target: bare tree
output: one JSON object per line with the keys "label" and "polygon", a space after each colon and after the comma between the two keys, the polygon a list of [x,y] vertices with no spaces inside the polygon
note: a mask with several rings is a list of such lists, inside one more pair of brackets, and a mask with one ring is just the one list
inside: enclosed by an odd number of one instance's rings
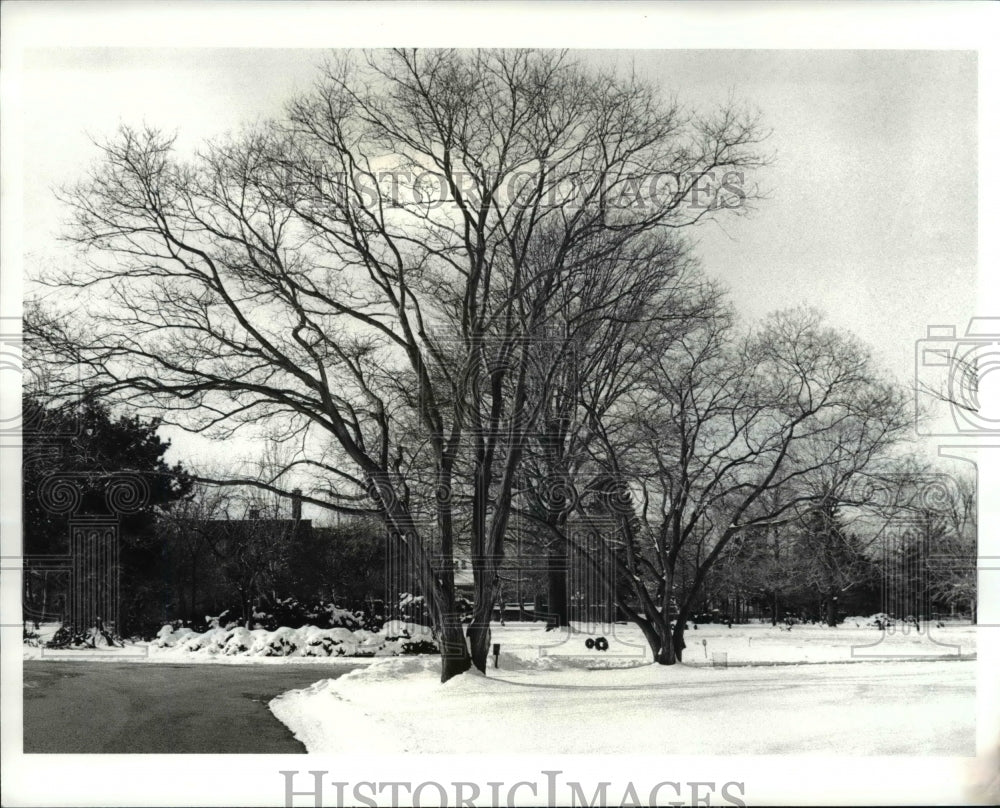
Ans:
{"label": "bare tree", "polygon": [[[895,432],[861,427],[876,421],[896,422],[904,402],[892,384],[881,381],[867,351],[854,339],[822,324],[820,316],[807,310],[776,313],[747,338],[736,338],[725,316],[682,339],[650,366],[648,385],[633,401],[634,424],[629,440],[607,436],[602,460],[611,472],[632,482],[636,519],[622,519],[618,559],[631,590],[620,605],[643,630],[658,662],[668,665],[679,659],[684,647],[684,629],[708,575],[728,545],[738,536],[768,535],[762,528],[792,521],[801,507],[816,500],[816,493],[800,483],[838,459],[851,456],[861,468],[876,450],[864,451],[850,441],[862,433],[884,448],[895,438]],[[683,553],[694,560],[691,578],[680,588],[677,568]]]}
{"label": "bare tree", "polygon": [[[706,117],[689,114],[635,78],[587,72],[557,52],[395,52],[331,62],[314,91],[290,104],[287,118],[208,145],[187,161],[177,157],[171,137],[126,128],[101,147],[102,160],[89,178],[62,195],[76,216],[71,238],[96,258],[47,281],[87,305],[77,327],[38,328],[53,354],[81,360],[87,385],[137,408],[150,408],[186,429],[224,438],[267,421],[301,447],[281,482],[253,484],[283,494],[294,475],[319,474],[323,486],[306,489],[304,500],[336,511],[380,513],[402,555],[408,559],[442,640],[443,679],[487,662],[488,630],[515,477],[544,398],[527,379],[550,378],[565,360],[565,350],[538,353],[557,298],[592,262],[652,233],[684,227],[744,200],[748,193],[723,181],[692,206],[689,193],[720,173],[745,171],[760,164],[758,123],[732,106]],[[467,646],[454,609],[455,518],[452,497],[461,458],[471,457],[469,528],[477,604]],[[429,462],[436,496],[426,499],[417,481]],[[660,196],[634,201],[659,179]],[[677,179],[667,195],[662,179]]]}
{"label": "bare tree", "polygon": [[977,621],[977,555],[978,521],[977,512],[978,502],[976,480],[971,474],[956,477],[956,487],[942,504],[948,527],[945,541],[940,549],[939,562],[932,570],[931,586],[934,595],[953,608],[968,608],[973,622]]}
{"label": "bare tree", "polygon": [[166,539],[186,556],[190,565],[190,590],[191,613],[197,600],[198,566],[209,563],[223,580],[240,607],[240,620],[247,629],[254,624],[254,612],[268,588],[276,579],[284,565],[293,536],[294,525],[282,516],[279,505],[274,499],[253,490],[245,491],[229,487],[203,486],[164,518],[163,530]]}
{"label": "bare tree", "polygon": [[[873,385],[850,418],[841,420],[799,442],[795,458],[806,471],[772,493],[771,511],[780,506],[783,499],[798,502],[783,532],[786,540],[785,565],[798,584],[817,589],[824,604],[824,619],[830,627],[836,625],[836,605],[841,593],[870,578],[872,571],[872,552],[883,526],[904,508],[898,485],[909,477],[899,471],[908,461],[902,451],[913,430],[904,390],[878,381],[873,370],[871,379]],[[872,498],[873,489],[895,489],[891,497]],[[778,555],[780,542],[776,532],[773,552]]]}
{"label": "bare tree", "polygon": [[818,593],[823,611],[822,616],[828,627],[836,626],[838,622],[838,605],[843,594],[859,584],[872,582],[876,566],[868,551],[870,543],[863,537],[850,531],[843,517],[839,503],[828,499],[819,499],[795,525],[795,579],[799,586],[811,589]]}
{"label": "bare tree", "polygon": [[[892,582],[893,595],[904,603],[910,603],[909,614],[918,619],[920,611],[930,611],[935,605],[968,612],[975,623],[977,615],[977,502],[976,477],[972,474],[945,475],[926,462],[914,457],[903,469],[883,499],[892,496],[896,504],[895,513],[887,513],[884,507],[877,510],[884,523],[880,545],[883,577]],[[900,604],[886,604],[898,608]]]}
{"label": "bare tree", "polygon": [[528,444],[522,470],[518,513],[537,525],[549,551],[549,610],[552,623],[564,626],[568,621],[566,582],[567,556],[566,526],[578,503],[606,495],[607,471],[592,462],[591,454],[599,437],[594,424],[606,423],[608,414],[621,408],[627,396],[642,385],[650,354],[663,349],[674,335],[685,334],[716,313],[720,289],[702,276],[685,242],[672,238],[648,239],[629,255],[617,255],[594,261],[582,277],[579,289],[569,290],[573,300],[559,316],[560,329],[571,339],[571,361],[565,362],[554,382],[546,386],[540,421]]}
{"label": "bare tree", "polygon": [[179,613],[194,621],[197,615],[197,606],[210,576],[214,558],[212,543],[214,538],[206,528],[208,520],[221,518],[221,490],[210,493],[205,488],[199,488],[178,503],[161,518],[158,531],[174,566],[182,571],[173,587]]}

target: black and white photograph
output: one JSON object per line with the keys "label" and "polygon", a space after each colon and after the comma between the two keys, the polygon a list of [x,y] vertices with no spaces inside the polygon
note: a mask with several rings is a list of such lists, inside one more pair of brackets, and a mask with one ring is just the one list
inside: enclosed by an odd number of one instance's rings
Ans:
{"label": "black and white photograph", "polygon": [[519,806],[994,804],[1000,799],[1000,555],[996,495],[1000,481],[1000,299],[996,294],[997,7],[985,3],[577,3],[6,4],[3,18],[3,260],[0,332],[4,805]]}

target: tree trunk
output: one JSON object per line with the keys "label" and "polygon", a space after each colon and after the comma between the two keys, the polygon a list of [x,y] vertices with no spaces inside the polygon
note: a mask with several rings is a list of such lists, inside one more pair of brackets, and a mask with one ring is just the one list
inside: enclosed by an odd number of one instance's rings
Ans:
{"label": "tree trunk", "polygon": [[637,624],[642,631],[651,649],[655,663],[663,665],[671,665],[677,662],[676,655],[674,654],[672,636],[668,618],[664,615],[655,615],[643,620],[636,620]]}
{"label": "tree trunk", "polygon": [[684,628],[688,612],[683,607],[672,627],[668,609],[651,614],[647,611],[645,620],[637,620],[633,614],[633,619],[639,626],[647,640],[653,653],[654,662],[663,665],[672,665],[682,661],[683,650],[686,646],[684,639]]}
{"label": "tree trunk", "polygon": [[681,662],[686,644],[684,640],[684,635],[688,612],[686,608],[682,608],[678,614],[673,630],[672,643],[672,647],[675,658],[677,662]]}
{"label": "tree trunk", "polygon": [[830,627],[834,627],[837,625],[836,616],[836,598],[829,592],[826,599],[826,624]]}
{"label": "tree trunk", "polygon": [[[409,582],[422,592],[433,625],[440,639],[442,671],[441,682],[446,681],[469,670],[470,666],[469,649],[455,605],[454,576],[450,554],[445,556],[445,569],[439,574],[433,569],[419,542],[419,537],[412,526],[412,520],[408,512],[396,503],[392,503],[394,507],[387,507],[386,519],[390,542],[395,542],[401,558],[415,577]],[[450,544],[450,519],[443,519],[445,542]],[[387,601],[385,608],[386,612],[395,605]]]}
{"label": "tree trunk", "polygon": [[676,664],[678,660],[678,656],[675,651],[674,639],[668,619],[664,618],[658,627],[658,649],[654,649],[654,660],[657,664],[666,665],[671,665]]}
{"label": "tree trunk", "polygon": [[490,650],[490,640],[491,634],[489,618],[475,614],[468,628],[469,647],[471,656],[471,663],[480,671],[485,673]]}
{"label": "tree trunk", "polygon": [[188,615],[188,620],[194,623],[197,607],[196,603],[197,591],[197,556],[192,557],[191,572],[190,601],[190,607]]}
{"label": "tree trunk", "polygon": [[550,551],[549,558],[548,585],[547,589],[549,622],[554,623],[555,627],[563,627],[569,625],[569,614],[567,590],[567,556],[564,548],[554,548]]}
{"label": "tree trunk", "polygon": [[[47,619],[47,609],[49,585],[48,572],[46,571],[43,578],[42,597],[42,606],[40,615],[36,615],[35,628],[39,628],[39,618],[43,620]],[[973,624],[975,621],[973,618]]]}
{"label": "tree trunk", "polygon": [[472,619],[467,631],[472,663],[478,670],[485,673],[490,650],[490,624],[494,605],[495,589],[492,575],[487,569],[474,574],[475,592],[475,600]]}
{"label": "tree trunk", "polygon": [[471,666],[471,661],[468,648],[461,623],[456,620],[447,622],[440,630],[441,661],[442,665],[441,682],[446,682],[450,679],[469,670]]}

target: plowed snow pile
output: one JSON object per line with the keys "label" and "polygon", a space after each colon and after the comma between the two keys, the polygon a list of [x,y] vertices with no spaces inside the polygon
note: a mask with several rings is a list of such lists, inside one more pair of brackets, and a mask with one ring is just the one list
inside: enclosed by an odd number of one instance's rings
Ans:
{"label": "plowed snow pile", "polygon": [[160,649],[160,654],[191,655],[271,657],[350,657],[397,656],[410,653],[435,652],[437,647],[430,629],[417,624],[390,621],[377,632],[339,628],[323,629],[311,626],[294,629],[285,627],[272,631],[239,627],[215,628],[200,632],[185,628],[176,629],[165,625],[150,645],[151,649]]}

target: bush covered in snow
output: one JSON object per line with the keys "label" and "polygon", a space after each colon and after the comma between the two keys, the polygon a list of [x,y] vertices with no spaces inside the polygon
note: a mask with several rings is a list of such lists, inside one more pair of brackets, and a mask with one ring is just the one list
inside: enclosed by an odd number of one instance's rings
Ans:
{"label": "bush covered in snow", "polygon": [[416,624],[391,621],[378,631],[373,632],[363,629],[352,630],[342,627],[323,628],[315,626],[306,626],[297,628],[285,627],[269,630],[261,628],[249,630],[238,626],[221,627],[217,625],[203,632],[168,625],[163,627],[151,645],[161,649],[170,649],[184,653],[202,653],[231,656],[238,655],[296,657],[359,657],[392,656],[426,653],[438,653],[439,647],[431,629]]}
{"label": "bush covered in snow", "polygon": [[[369,630],[373,629],[372,621],[361,611],[354,611],[341,608],[327,601],[305,602],[292,598],[284,598],[258,604],[254,609],[251,616],[251,624],[253,628],[275,631],[283,627],[296,628],[315,626],[322,628],[344,628],[352,631],[364,628]],[[227,609],[216,615],[206,615],[204,619],[206,628],[228,628],[240,625],[239,610]],[[192,624],[178,621],[172,624],[179,627],[195,628]]]}
{"label": "bush covered in snow", "polygon": [[82,629],[76,628],[70,625],[62,625],[57,629],[52,637],[45,645],[50,648],[58,649],[123,647],[124,643],[121,639],[115,636],[100,625]]}
{"label": "bush covered in snow", "polygon": [[293,598],[285,598],[263,605],[254,614],[255,622],[262,628],[273,631],[283,627],[299,628],[312,625],[327,628],[344,628],[352,631],[363,628],[368,628],[363,612],[339,608],[332,603],[322,601],[311,603],[305,603]]}

